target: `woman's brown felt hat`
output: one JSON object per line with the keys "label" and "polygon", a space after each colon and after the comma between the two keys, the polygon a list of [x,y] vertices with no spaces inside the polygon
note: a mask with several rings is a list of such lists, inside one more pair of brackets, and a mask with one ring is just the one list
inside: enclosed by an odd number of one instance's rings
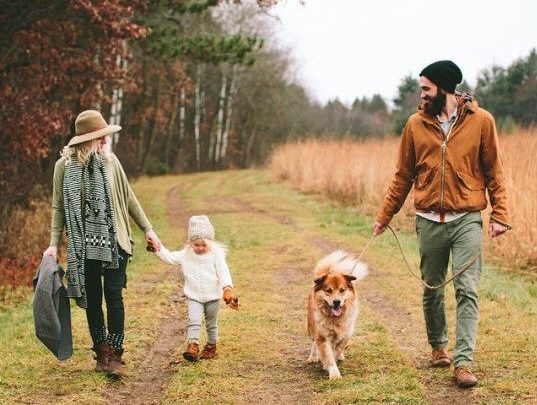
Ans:
{"label": "woman's brown felt hat", "polygon": [[87,110],[80,113],[77,117],[75,123],[75,129],[76,135],[69,141],[68,146],[71,146],[79,144],[111,134],[121,130],[121,126],[113,125],[108,125],[102,116],[100,112],[93,110]]}

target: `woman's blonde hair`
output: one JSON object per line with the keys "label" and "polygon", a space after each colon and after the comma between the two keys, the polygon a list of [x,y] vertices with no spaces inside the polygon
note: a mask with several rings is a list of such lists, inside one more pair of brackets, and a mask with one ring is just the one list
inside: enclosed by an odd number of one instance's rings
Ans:
{"label": "woman's blonde hair", "polygon": [[65,146],[60,154],[66,160],[66,164],[70,164],[72,162],[72,158],[76,153],[77,160],[79,164],[84,166],[88,162],[91,155],[94,154],[100,155],[105,160],[109,160],[110,154],[108,148],[100,149],[99,146],[99,138],[71,146]]}

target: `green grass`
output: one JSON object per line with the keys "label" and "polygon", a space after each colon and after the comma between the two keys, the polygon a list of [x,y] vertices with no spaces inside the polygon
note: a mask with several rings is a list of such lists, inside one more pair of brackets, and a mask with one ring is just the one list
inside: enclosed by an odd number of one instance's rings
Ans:
{"label": "green grass", "polygon": [[[93,372],[94,360],[84,311],[72,304],[71,308],[74,349],[73,357],[65,362],[60,362],[35,338],[30,294],[26,292],[26,298],[17,304],[3,310],[0,314],[0,399],[1,404],[27,403],[104,404],[103,393],[111,383],[104,375]],[[143,353],[145,346],[153,340],[161,315],[161,308],[167,301],[173,286],[169,283],[146,284],[145,279],[152,273],[163,272],[163,267],[159,265],[151,255],[145,254],[145,243],[141,232],[137,229],[134,234],[135,244],[135,255],[128,267],[128,288],[124,292],[127,315],[126,327],[127,331],[126,372],[132,374]],[[154,226],[165,236],[169,228],[168,221],[165,217],[165,194],[168,188],[167,181],[149,183],[143,180],[135,184],[135,190]]]}
{"label": "green grass", "polygon": [[[323,254],[318,248],[304,242],[304,232],[274,219],[293,215],[292,221],[312,221],[310,212],[301,204],[317,204],[310,199],[288,189],[267,184],[263,173],[253,171],[216,174],[226,187],[218,187],[219,180],[210,187],[201,187],[196,175],[185,177],[186,191],[182,196],[183,204],[208,214],[215,225],[218,238],[227,243],[230,249],[229,262],[234,278],[235,288],[241,299],[241,311],[235,312],[225,309],[221,313],[219,357],[213,361],[194,364],[184,364],[177,369],[164,398],[164,403],[299,403],[423,403],[422,389],[414,369],[409,362],[398,350],[394,341],[386,330],[367,310],[363,311],[358,331],[349,348],[347,360],[341,364],[342,380],[334,382],[329,381],[319,365],[307,365],[310,343],[305,332],[305,303],[311,284],[312,266]],[[249,209],[235,200],[248,201]],[[295,214],[297,209],[302,212],[300,217]]]}
{"label": "green grass", "polygon": [[[398,346],[398,336],[391,334],[382,314],[376,313],[368,302],[360,300],[362,309],[356,331],[340,369],[344,378],[330,382],[320,366],[306,364],[310,344],[305,332],[305,305],[314,264],[325,253],[312,239],[327,240],[359,255],[370,236],[373,218],[364,216],[352,208],[331,202],[319,196],[301,194],[284,185],[270,181],[265,171],[247,170],[140,179],[133,187],[161,238],[169,248],[179,247],[185,239],[185,224],[175,224],[166,215],[166,193],[178,184],[182,187],[177,203],[193,213],[207,213],[215,225],[217,238],[229,246],[229,263],[242,307],[238,312],[223,307],[220,314],[220,338],[217,359],[192,364],[179,362],[160,402],[167,404],[326,403],[417,404],[428,403],[426,381],[451,380],[449,370],[434,371],[415,363],[409,354]],[[480,287],[481,307],[476,366],[481,385],[470,392],[472,400],[484,404],[536,404],[537,287],[530,279],[502,272],[494,263],[486,262]],[[3,403],[104,403],[103,394],[109,390],[110,382],[91,371],[93,364],[84,312],[73,307],[74,357],[66,363],[60,363],[34,338],[30,299],[2,309],[0,317],[0,397]],[[129,287],[126,292],[127,324],[126,372],[132,376],[155,336],[170,294],[177,286],[174,279],[158,276],[170,272],[154,258],[142,252],[144,247],[141,233],[136,231],[136,256],[129,266]],[[359,293],[375,291],[389,299],[389,304],[405,315],[418,346],[427,347],[421,308],[421,285],[406,270],[392,236],[387,233],[374,241],[365,257],[370,266],[370,274],[358,288]],[[415,233],[396,219],[394,224],[401,232],[403,246],[415,269],[419,263]],[[450,285],[446,291],[451,343],[454,335],[454,292]]]}

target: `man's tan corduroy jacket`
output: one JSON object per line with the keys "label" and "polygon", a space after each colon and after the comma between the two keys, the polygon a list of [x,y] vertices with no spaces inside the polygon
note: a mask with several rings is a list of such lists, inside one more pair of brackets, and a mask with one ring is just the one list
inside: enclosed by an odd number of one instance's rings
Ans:
{"label": "man's tan corduroy jacket", "polygon": [[487,207],[486,191],[487,189],[492,208],[491,217],[494,221],[509,227],[504,176],[498,137],[493,117],[489,112],[479,107],[476,101],[469,94],[457,95],[459,102],[459,109],[457,118],[448,134],[444,134],[437,118],[426,114],[422,106],[409,118],[402,135],[395,174],[376,219],[380,224],[387,225],[401,207],[414,184],[414,204],[417,211],[456,212],[481,211]]}

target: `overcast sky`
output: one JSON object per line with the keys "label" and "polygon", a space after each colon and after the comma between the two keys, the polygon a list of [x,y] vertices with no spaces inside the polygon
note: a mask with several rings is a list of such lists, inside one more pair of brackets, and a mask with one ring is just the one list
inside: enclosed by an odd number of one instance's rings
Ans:
{"label": "overcast sky", "polygon": [[473,86],[479,71],[494,64],[506,67],[517,58],[527,56],[532,48],[537,47],[537,0],[514,0],[510,1],[488,0],[451,0],[447,1],[421,0],[306,0],[302,6],[298,0],[283,0],[269,13],[279,17],[281,21],[276,23],[279,42],[290,48],[297,63],[297,76],[313,97],[323,102],[336,97],[346,103],[351,103],[356,97],[369,96],[379,93],[388,100],[393,99],[402,78],[409,73],[417,77],[423,67],[432,62],[442,59],[451,59],[460,67],[466,80]]}

